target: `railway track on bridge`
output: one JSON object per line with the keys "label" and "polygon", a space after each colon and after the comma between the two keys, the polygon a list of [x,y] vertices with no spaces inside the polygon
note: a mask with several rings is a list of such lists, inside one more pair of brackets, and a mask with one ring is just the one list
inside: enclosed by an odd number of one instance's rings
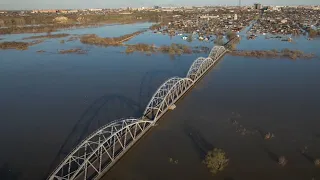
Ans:
{"label": "railway track on bridge", "polygon": [[199,57],[194,61],[185,77],[175,77],[171,78],[162,84],[153,95],[146,108],[143,114],[140,118],[122,119],[114,121],[102,127],[90,135],[71,151],[52,173],[49,175],[48,180],[98,180],[146,133],[151,129],[162,116],[204,76],[225,54],[228,50],[223,46],[214,46],[207,58]]}

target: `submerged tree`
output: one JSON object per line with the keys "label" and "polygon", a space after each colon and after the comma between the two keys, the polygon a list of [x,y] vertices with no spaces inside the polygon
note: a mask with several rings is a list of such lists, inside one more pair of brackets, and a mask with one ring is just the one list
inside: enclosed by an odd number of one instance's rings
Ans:
{"label": "submerged tree", "polygon": [[320,35],[320,32],[316,30],[312,29],[310,29],[309,32],[309,36],[310,38],[314,38],[318,35]]}
{"label": "submerged tree", "polygon": [[287,160],[284,156],[281,156],[278,158],[278,162],[281,166],[285,166],[286,165],[288,161]]}
{"label": "submerged tree", "polygon": [[320,159],[315,159],[314,162],[316,166],[320,166]]}
{"label": "submerged tree", "polygon": [[192,34],[190,34],[187,39],[187,42],[192,42],[193,41],[193,37]]}
{"label": "submerged tree", "polygon": [[228,164],[229,160],[226,156],[226,154],[222,149],[218,149],[216,148],[213,150],[208,152],[203,163],[206,164],[207,168],[209,169],[212,174],[214,174],[218,173],[218,172],[223,170]]}
{"label": "submerged tree", "polygon": [[236,37],[237,37],[237,33],[236,33],[232,31],[228,31],[226,34],[228,40],[230,40]]}

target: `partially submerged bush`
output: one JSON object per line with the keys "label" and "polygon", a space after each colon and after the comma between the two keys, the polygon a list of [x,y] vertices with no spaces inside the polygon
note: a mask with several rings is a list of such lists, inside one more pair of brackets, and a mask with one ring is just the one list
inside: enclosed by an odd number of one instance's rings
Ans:
{"label": "partially submerged bush", "polygon": [[273,133],[269,132],[265,134],[265,140],[267,140],[271,139],[275,137]]}
{"label": "partially submerged bush", "polygon": [[226,154],[222,149],[218,149],[216,148],[213,150],[208,152],[203,163],[206,164],[207,168],[209,169],[212,174],[215,174],[219,172],[220,171],[224,170],[224,169],[228,164],[229,160],[226,156]]}
{"label": "partially submerged bush", "polygon": [[127,55],[128,54],[135,52],[144,52],[148,55],[150,55],[155,52],[155,47],[154,45],[150,45],[141,43],[134,45],[128,45],[126,51]]}
{"label": "partially submerged bush", "polygon": [[287,160],[284,156],[280,156],[282,157],[279,157],[278,162],[281,166],[285,166],[287,164]]}
{"label": "partially submerged bush", "polygon": [[29,43],[25,42],[18,42],[12,41],[14,42],[4,42],[0,43],[0,49],[13,49],[20,50],[24,50],[28,49]]}
{"label": "partially submerged bush", "polygon": [[151,30],[160,30],[161,28],[161,24],[155,24],[151,26],[148,28]]}
{"label": "partially submerged bush", "polygon": [[85,54],[88,52],[84,50],[79,48],[75,48],[75,49],[60,50],[59,49],[59,54]]}
{"label": "partially submerged bush", "polygon": [[233,32],[234,31],[229,31],[229,33],[228,31],[226,35],[228,39],[229,40],[230,40],[236,37],[237,37],[237,33]]}
{"label": "partially submerged bush", "polygon": [[320,31],[314,30],[315,29],[310,29],[309,32],[309,36],[310,38],[314,38],[319,35],[320,35]]}

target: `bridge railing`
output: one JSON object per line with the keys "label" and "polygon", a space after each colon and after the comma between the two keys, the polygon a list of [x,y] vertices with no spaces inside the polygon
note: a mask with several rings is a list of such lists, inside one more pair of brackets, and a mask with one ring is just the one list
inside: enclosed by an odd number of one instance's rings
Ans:
{"label": "bridge railing", "polygon": [[114,165],[123,155],[126,152],[167,112],[169,108],[184,95],[225,53],[226,49],[222,46],[215,46],[211,51],[208,58],[197,58],[191,66],[186,77],[185,78],[175,77],[169,79],[160,86],[150,100],[141,118],[135,119],[123,119],[114,121],[104,126],[93,133],[84,140],[75,148],[71,152],[52,173],[47,179],[50,180],[98,179]]}

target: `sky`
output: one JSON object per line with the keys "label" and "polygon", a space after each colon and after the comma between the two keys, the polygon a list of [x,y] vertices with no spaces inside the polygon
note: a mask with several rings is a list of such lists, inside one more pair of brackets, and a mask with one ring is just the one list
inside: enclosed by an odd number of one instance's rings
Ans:
{"label": "sky", "polygon": [[[151,7],[155,5],[164,6],[172,6],[170,5],[179,6],[192,6],[215,5],[238,5],[239,0],[0,0],[0,9],[5,10],[35,9],[65,9],[88,8],[107,8],[130,7]],[[249,5],[258,2],[262,4],[269,5],[320,5],[320,0],[241,0],[243,5]]]}

